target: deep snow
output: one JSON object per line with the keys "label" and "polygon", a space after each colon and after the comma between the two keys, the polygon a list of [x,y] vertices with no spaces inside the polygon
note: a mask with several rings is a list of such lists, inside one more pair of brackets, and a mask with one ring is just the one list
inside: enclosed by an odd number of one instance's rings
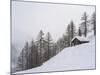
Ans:
{"label": "deep snow", "polygon": [[15,74],[26,73],[30,73],[43,72],[58,71],[73,70],[89,69],[95,69],[95,38],[91,38],[93,39],[88,43],[82,44],[77,46],[69,47],[64,49],[58,54],[43,64],[42,66],[35,68],[27,70],[14,73]]}

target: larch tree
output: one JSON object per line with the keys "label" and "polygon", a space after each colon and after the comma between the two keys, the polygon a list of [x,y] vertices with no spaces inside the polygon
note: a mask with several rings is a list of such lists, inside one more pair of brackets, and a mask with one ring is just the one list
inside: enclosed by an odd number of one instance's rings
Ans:
{"label": "larch tree", "polygon": [[72,20],[69,25],[68,23],[68,25],[66,30],[67,38],[67,43],[69,47],[70,45],[70,43],[72,39],[75,35],[76,34],[75,30],[75,26]]}
{"label": "larch tree", "polygon": [[80,28],[79,26],[78,32],[78,36],[82,36],[82,33]]}
{"label": "larch tree", "polygon": [[75,35],[75,26],[73,20],[70,22],[70,34],[71,32],[70,36],[71,34],[71,40]]}
{"label": "larch tree", "polygon": [[28,53],[29,48],[28,45],[28,41],[20,53],[19,57],[18,58],[18,69],[23,70],[25,70],[29,68],[29,53],[28,55],[29,51]]}
{"label": "larch tree", "polygon": [[17,71],[25,70],[24,69],[24,59],[23,61],[24,55],[24,49],[23,48],[21,52],[20,53],[20,54],[18,58],[17,67]]}
{"label": "larch tree", "polygon": [[38,35],[36,43],[38,48],[38,63],[40,66],[43,62],[43,55],[44,47],[43,49],[44,37],[43,38],[44,34],[42,30],[41,29]]}
{"label": "larch tree", "polygon": [[68,35],[67,41],[68,39],[67,44],[68,42],[68,46],[70,46],[71,36],[71,30],[70,32],[71,28],[70,25],[68,25],[66,31],[67,36]]}
{"label": "larch tree", "polygon": [[52,55],[52,50],[53,40],[50,33],[49,32],[46,34],[45,41],[47,47],[46,51],[47,49],[46,53],[47,51],[47,60],[50,59],[51,55],[52,57],[51,53]]}
{"label": "larch tree", "polygon": [[85,11],[82,17],[81,16],[82,23],[81,24],[81,28],[82,32],[86,38],[88,31],[88,25],[89,21],[88,20],[88,16],[86,12]]}
{"label": "larch tree", "polygon": [[65,42],[63,37],[62,37],[58,39],[57,44],[58,48],[58,52],[60,52],[63,48],[64,50],[64,42]]}
{"label": "larch tree", "polygon": [[91,23],[93,27],[94,33],[95,36],[96,34],[96,13],[95,11],[92,15],[91,19]]}
{"label": "larch tree", "polygon": [[57,43],[54,43],[53,46],[53,56],[55,56],[58,52],[57,53],[58,48]]}
{"label": "larch tree", "polygon": [[26,67],[25,65],[26,69],[29,69],[29,45],[27,41],[24,47],[25,53],[25,57],[24,55],[26,62]]}
{"label": "larch tree", "polygon": [[30,68],[33,68],[37,66],[37,55],[38,51],[37,53],[37,48],[34,41],[32,39],[30,46],[29,58]]}

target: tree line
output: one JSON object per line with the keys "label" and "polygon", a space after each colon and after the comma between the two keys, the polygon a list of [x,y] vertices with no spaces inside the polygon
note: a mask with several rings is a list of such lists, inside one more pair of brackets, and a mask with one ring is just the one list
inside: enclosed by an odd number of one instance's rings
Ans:
{"label": "tree line", "polygon": [[77,35],[79,36],[83,36],[87,37],[88,32],[91,32],[93,30],[95,36],[96,34],[96,14],[95,12],[92,14],[90,20],[89,17],[85,11],[81,18],[81,23],[78,28],[78,29],[77,31],[74,23],[72,19],[69,24],[68,24],[64,34],[63,34],[61,38],[60,38],[55,42],[54,42],[50,33],[50,32],[47,33],[45,37],[44,38],[44,34],[42,30],[41,29],[37,37],[36,41],[32,40],[29,44],[29,42],[26,42],[24,48],[22,49],[18,58],[17,71],[29,69],[37,67],[41,65],[52,57],[59,53],[59,52],[65,48],[70,46],[70,43],[73,37]]}

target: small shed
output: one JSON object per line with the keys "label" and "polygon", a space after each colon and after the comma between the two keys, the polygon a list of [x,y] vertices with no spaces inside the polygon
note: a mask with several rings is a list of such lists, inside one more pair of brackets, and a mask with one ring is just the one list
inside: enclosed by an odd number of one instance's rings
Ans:
{"label": "small shed", "polygon": [[71,40],[71,46],[80,45],[78,44],[88,43],[90,41],[88,39],[84,37],[77,36],[75,37]]}

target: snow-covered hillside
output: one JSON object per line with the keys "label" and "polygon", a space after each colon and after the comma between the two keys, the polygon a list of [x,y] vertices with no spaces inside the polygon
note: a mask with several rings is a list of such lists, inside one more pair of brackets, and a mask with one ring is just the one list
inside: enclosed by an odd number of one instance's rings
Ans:
{"label": "snow-covered hillside", "polygon": [[93,39],[88,43],[83,44],[76,46],[71,47],[63,49],[61,52],[46,62],[41,66],[36,68],[31,69],[23,71],[17,72],[14,74],[26,73],[30,73],[43,72],[58,71],[72,70],[85,69],[95,69],[95,38],[91,38]]}

